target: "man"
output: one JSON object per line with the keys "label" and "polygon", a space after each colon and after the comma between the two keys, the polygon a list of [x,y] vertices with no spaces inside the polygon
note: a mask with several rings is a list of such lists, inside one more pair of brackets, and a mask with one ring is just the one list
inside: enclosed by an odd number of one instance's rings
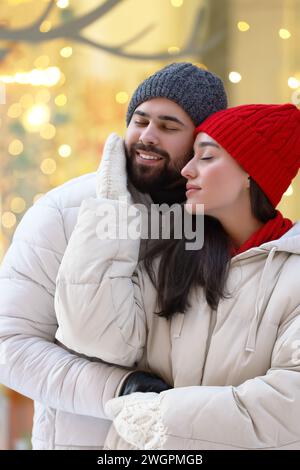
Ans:
{"label": "man", "polygon": [[[149,391],[153,382],[147,387],[147,377],[142,379],[144,389],[132,384],[131,375],[128,382],[128,370],[113,366],[75,354],[55,342],[57,323],[54,306],[55,281],[62,258],[75,225],[80,204],[85,199],[96,194],[95,174],[87,174],[73,180],[51,191],[42,198],[26,213],[15,234],[13,242],[4,259],[0,274],[0,345],[1,351],[0,382],[35,400],[35,409],[32,439],[34,449],[101,449],[111,422],[105,417],[104,406],[108,400],[118,395],[122,387],[122,394],[137,390]],[[167,66],[144,81],[134,93],[128,107],[127,120],[128,127],[125,140],[130,188],[135,202],[141,202],[150,195],[154,202],[166,202],[170,204],[184,200],[184,184],[179,171],[191,155],[192,150],[194,127],[212,113],[227,106],[226,96],[222,82],[218,77],[189,63],[180,63]]]}

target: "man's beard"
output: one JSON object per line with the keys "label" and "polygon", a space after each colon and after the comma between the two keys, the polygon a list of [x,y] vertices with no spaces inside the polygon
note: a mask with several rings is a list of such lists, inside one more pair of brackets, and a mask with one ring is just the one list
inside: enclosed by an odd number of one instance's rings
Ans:
{"label": "man's beard", "polygon": [[[144,145],[140,143],[136,143],[131,145],[128,150],[126,147],[127,172],[129,179],[138,190],[143,193],[152,193],[157,191],[161,192],[169,189],[176,188],[185,184],[186,180],[181,176],[181,170],[186,162],[189,160],[189,157],[182,158],[181,162],[176,165],[176,167],[172,165],[170,155],[165,151],[150,145]],[[136,151],[152,152],[162,157],[163,160],[161,160],[157,168],[137,163],[136,158]]]}

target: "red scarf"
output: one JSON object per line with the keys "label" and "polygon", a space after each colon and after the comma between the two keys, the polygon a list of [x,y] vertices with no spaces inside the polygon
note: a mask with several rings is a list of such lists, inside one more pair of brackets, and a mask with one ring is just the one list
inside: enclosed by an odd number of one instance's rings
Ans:
{"label": "red scarf", "polygon": [[270,220],[266,223],[259,229],[247,240],[237,249],[233,249],[232,256],[235,256],[248,250],[253,247],[257,247],[267,242],[278,239],[284,235],[293,225],[292,221],[282,216],[281,212],[277,211],[276,217]]}

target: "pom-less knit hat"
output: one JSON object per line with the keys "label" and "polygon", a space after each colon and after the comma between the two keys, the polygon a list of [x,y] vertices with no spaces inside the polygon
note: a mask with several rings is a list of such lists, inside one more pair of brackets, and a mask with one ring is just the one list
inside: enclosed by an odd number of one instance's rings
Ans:
{"label": "pom-less knit hat", "polygon": [[177,103],[190,117],[196,126],[199,124],[207,117],[211,114],[227,107],[227,99],[226,94],[222,80],[212,73],[198,67],[190,63],[173,63],[156,72],[140,84],[133,94],[129,104],[126,119],[127,127],[135,110],[141,103],[160,96],[171,100]]}
{"label": "pom-less knit hat", "polygon": [[206,119],[201,125],[197,127],[195,133],[205,132],[215,140],[235,159],[260,187],[275,207],[297,173],[300,166],[300,111],[292,104],[275,105],[254,104],[252,105],[243,105],[218,112]]}

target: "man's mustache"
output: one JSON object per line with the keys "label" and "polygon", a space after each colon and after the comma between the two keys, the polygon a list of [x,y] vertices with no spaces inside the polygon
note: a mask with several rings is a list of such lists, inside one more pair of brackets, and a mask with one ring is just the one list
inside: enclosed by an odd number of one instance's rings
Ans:
{"label": "man's mustache", "polygon": [[169,154],[165,151],[151,145],[147,145],[136,143],[138,144],[132,144],[130,149],[132,153],[136,151],[142,151],[152,153],[154,153],[168,160],[170,159]]}

